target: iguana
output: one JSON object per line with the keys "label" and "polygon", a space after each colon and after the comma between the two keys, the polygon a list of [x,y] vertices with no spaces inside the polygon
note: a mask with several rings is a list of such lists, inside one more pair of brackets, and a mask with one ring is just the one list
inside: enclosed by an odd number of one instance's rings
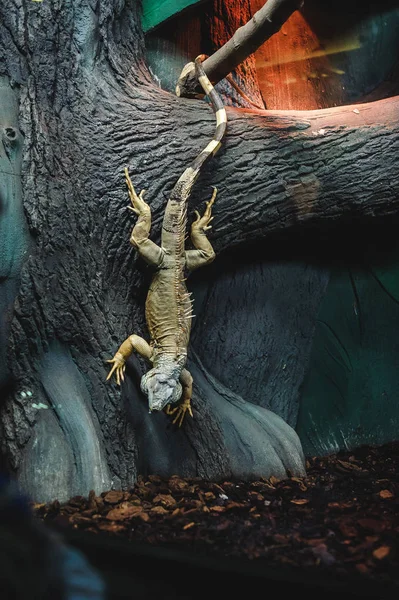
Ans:
{"label": "iguana", "polygon": [[151,210],[143,198],[145,189],[137,195],[131,182],[127,167],[124,172],[132,205],[128,207],[139,216],[129,240],[144,260],[156,269],[146,299],[146,321],[150,336],[150,343],[134,334],[127,338],[109,362],[113,364],[106,380],[115,373],[117,385],[124,380],[126,361],[134,350],[151,362],[153,366],[141,379],[141,389],[148,397],[150,412],[163,410],[175,416],[173,422],[181,426],[187,411],[192,417],[191,400],[193,378],[185,366],[192,319],[192,302],[185,283],[186,273],[213,261],[216,255],[205,233],[210,227],[212,206],[216,197],[216,187],[202,216],[196,211],[196,218],[191,227],[191,240],[195,249],[185,250],[188,198],[204,164],[219,149],[226,129],[227,117],[222,101],[204,72],[202,62],[203,54],[195,59],[196,73],[205,95],[209,96],[216,118],[216,129],[213,139],[182,174],[173,188],[166,206],[162,227],[161,247],[149,239],[151,224]]}

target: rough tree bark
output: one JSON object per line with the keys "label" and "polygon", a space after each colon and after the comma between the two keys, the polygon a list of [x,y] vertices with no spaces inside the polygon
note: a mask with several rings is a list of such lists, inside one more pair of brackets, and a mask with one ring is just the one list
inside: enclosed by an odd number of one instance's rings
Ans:
{"label": "rough tree bark", "polygon": [[[306,369],[315,317],[329,275],[322,270],[283,264],[280,269],[259,264],[268,237],[277,232],[288,238],[304,225],[320,228],[347,220],[399,214],[399,170],[396,162],[399,97],[372,104],[306,113],[228,110],[229,128],[225,146],[209,166],[192,199],[190,212],[209,196],[211,184],[219,187],[212,240],[222,266],[200,273],[192,285],[196,290],[197,313],[190,364],[195,379],[194,420],[177,433],[166,415],[149,415],[138,385],[144,365],[136,358],[131,361],[123,390],[105,383],[106,361],[129,332],[145,335],[143,307],[150,274],[128,245],[132,222],[123,180],[123,169],[128,164],[136,189],[148,188],[147,197],[153,211],[153,240],[158,241],[166,196],[190,158],[195,156],[213,133],[214,119],[208,106],[198,101],[177,98],[155,87],[146,68],[136,2],[117,0],[28,3],[8,0],[0,6],[0,74],[19,103],[19,128],[24,138],[21,176],[26,223],[14,233],[13,244],[30,248],[19,275],[20,282],[8,344],[8,367],[1,410],[1,447],[8,466],[37,501],[131,485],[140,471],[216,477],[265,475],[270,465],[281,473],[289,462],[299,470],[300,449],[284,424],[264,409],[270,407],[295,425],[299,387]],[[228,272],[241,269],[247,270],[247,302],[257,298],[252,313],[241,322],[235,309],[243,300]],[[250,242],[257,258],[248,265],[227,266],[232,247]],[[265,330],[255,344],[250,330],[259,314]],[[0,188],[3,202],[6,193],[3,173]],[[294,248],[287,258],[296,259],[299,251]],[[2,211],[6,226],[11,213]],[[211,320],[223,314],[227,321]]]}

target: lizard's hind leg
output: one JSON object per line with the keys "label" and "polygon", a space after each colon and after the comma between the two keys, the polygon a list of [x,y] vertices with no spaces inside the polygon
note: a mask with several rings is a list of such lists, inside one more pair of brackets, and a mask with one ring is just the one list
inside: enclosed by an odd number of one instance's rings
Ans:
{"label": "lizard's hind leg", "polygon": [[128,168],[125,168],[126,181],[132,206],[127,207],[138,215],[138,220],[133,229],[130,239],[131,244],[137,249],[140,255],[146,262],[154,266],[160,266],[163,258],[163,251],[159,246],[149,239],[151,224],[151,211],[150,207],[144,200],[144,196],[145,190],[142,190],[138,196],[135,191],[128,172]]}
{"label": "lizard's hind leg", "polygon": [[197,210],[195,211],[197,218],[192,224],[191,229],[191,239],[193,244],[196,249],[186,251],[185,255],[186,259],[186,266],[188,270],[193,270],[210,263],[215,259],[215,253],[212,246],[207,237],[206,232],[212,227],[209,223],[213,220],[212,213],[212,206],[215,200],[217,193],[217,188],[214,188],[212,196],[210,200],[206,202],[206,208],[202,217],[200,215]]}

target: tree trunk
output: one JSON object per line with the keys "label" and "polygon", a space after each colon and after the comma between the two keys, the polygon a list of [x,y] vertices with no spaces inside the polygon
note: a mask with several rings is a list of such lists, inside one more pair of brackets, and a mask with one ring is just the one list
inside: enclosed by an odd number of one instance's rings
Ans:
{"label": "tree trunk", "polygon": [[[234,284],[230,290],[231,300],[217,286],[223,272],[223,255],[193,280],[198,309],[189,366],[194,376],[194,419],[177,431],[165,414],[150,415],[138,381],[146,366],[135,357],[129,365],[127,381],[121,390],[106,381],[106,361],[132,332],[146,336],[143,307],[151,273],[137,258],[128,242],[132,224],[122,170],[128,165],[136,190],[148,189],[147,197],[153,212],[153,239],[158,242],[166,196],[185,167],[214,134],[214,117],[206,103],[175,97],[156,88],[144,63],[142,36],[134,2],[107,1],[88,3],[31,2],[22,6],[15,0],[7,0],[0,8],[0,76],[8,77],[19,96],[19,127],[24,139],[21,176],[26,224],[21,222],[13,238],[14,247],[26,248],[8,344],[8,374],[4,378],[5,399],[1,407],[1,444],[8,465],[34,499],[66,498],[74,494],[132,485],[138,472],[226,477],[284,476],[287,470],[302,473],[301,451],[293,431],[267,406],[295,425],[300,384],[306,370],[316,313],[329,275],[322,269],[286,266],[278,272],[258,264],[264,250],[263,240],[279,232],[288,240],[302,225],[324,227],[350,220],[378,216],[390,217],[399,212],[399,171],[396,159],[399,98],[365,105],[305,113],[228,110],[228,134],[224,147],[209,165],[192,198],[190,213],[209,197],[212,184],[219,188],[211,239],[218,255],[240,244],[259,242],[253,263],[241,267],[249,273],[248,294],[254,294],[267,332],[256,344],[243,322],[219,320],[243,300]],[[274,309],[282,293],[290,307],[277,318]],[[219,343],[224,355],[211,363]],[[268,363],[260,375],[256,360]],[[22,201],[18,185],[13,191],[17,202]],[[0,192],[3,199],[5,178],[2,173]],[[286,257],[298,259],[296,249]],[[265,377],[270,387],[264,392]],[[266,311],[262,305],[267,292]]]}

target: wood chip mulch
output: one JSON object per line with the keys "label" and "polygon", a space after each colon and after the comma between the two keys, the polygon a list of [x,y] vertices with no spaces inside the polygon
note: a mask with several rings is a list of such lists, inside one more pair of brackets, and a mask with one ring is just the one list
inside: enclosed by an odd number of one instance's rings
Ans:
{"label": "wood chip mulch", "polygon": [[133,541],[158,546],[192,551],[213,556],[257,558],[266,559],[271,566],[291,565],[307,570],[327,571],[341,577],[346,575],[399,584],[399,558],[398,545],[399,523],[399,442],[375,448],[367,447],[307,461],[307,476],[279,481],[273,477],[250,482],[238,481],[224,481],[217,483],[199,479],[184,479],[174,476],[167,480],[154,475],[145,478],[141,476],[131,491],[107,491],[98,496],[92,490],[88,497],[77,496],[64,503],[34,504],[34,512],[38,518],[58,527],[79,529],[95,534],[99,532]]}

